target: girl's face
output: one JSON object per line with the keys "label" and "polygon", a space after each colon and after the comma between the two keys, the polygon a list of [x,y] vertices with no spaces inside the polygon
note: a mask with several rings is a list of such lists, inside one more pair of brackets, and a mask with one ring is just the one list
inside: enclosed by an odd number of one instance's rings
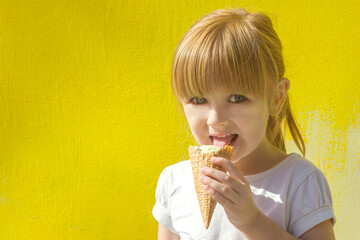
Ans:
{"label": "girl's face", "polygon": [[205,96],[192,97],[183,101],[184,112],[194,137],[200,145],[215,145],[219,146],[230,145],[234,146],[234,152],[232,161],[235,162],[253,152],[262,143],[266,141],[266,128],[269,115],[269,111],[267,102],[256,98],[250,95],[245,95],[235,94],[228,92],[213,92]]}

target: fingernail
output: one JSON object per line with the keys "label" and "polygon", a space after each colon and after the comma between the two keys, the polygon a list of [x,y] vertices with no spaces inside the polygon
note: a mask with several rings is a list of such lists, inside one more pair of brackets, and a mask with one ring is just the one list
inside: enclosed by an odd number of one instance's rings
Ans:
{"label": "fingernail", "polygon": [[200,170],[204,173],[208,172],[207,171],[207,167],[204,167]]}

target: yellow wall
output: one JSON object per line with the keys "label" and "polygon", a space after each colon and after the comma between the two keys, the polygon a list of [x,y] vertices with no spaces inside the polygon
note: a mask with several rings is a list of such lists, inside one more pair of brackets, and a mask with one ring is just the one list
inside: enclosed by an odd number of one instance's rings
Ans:
{"label": "yellow wall", "polygon": [[[359,1],[351,1],[286,1],[193,1],[161,0],[157,1],[75,0],[2,0],[0,7],[0,239],[155,239],[157,224],[150,213],[155,200],[154,193],[159,174],[164,167],[187,157],[186,148],[193,142],[184,127],[184,120],[176,106],[170,87],[171,62],[174,49],[184,32],[201,16],[215,9],[230,6],[250,6],[249,10],[261,10],[270,15],[283,43],[287,67],[286,75],[291,81],[291,95],[294,109],[306,136],[308,149],[307,157],[324,171],[332,189],[337,222],[335,230],[338,239],[356,239],[360,234],[359,222],[360,208],[360,133],[359,98],[360,94],[359,67]],[[289,139],[290,152],[296,150]]]}

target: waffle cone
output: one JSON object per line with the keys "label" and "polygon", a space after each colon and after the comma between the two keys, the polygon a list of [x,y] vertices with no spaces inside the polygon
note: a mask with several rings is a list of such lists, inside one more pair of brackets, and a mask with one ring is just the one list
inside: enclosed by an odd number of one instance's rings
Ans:
{"label": "waffle cone", "polygon": [[226,145],[219,150],[215,152],[202,153],[200,150],[196,150],[194,146],[189,146],[189,153],[190,159],[193,175],[195,187],[196,192],[204,224],[206,229],[208,229],[217,202],[206,192],[204,188],[204,184],[201,182],[200,177],[202,175],[201,170],[204,166],[210,167],[225,172],[225,170],[220,166],[216,165],[211,162],[211,157],[221,157],[225,158],[230,161],[232,156],[233,151],[233,147]]}

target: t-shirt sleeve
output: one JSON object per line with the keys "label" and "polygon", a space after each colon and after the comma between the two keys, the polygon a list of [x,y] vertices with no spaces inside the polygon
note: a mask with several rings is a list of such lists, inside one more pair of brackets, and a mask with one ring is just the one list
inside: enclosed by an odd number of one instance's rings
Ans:
{"label": "t-shirt sleeve", "polygon": [[298,188],[294,194],[290,207],[289,227],[288,230],[291,233],[296,237],[299,237],[316,225],[326,220],[331,219],[333,226],[335,223],[335,218],[333,210],[332,202],[332,198],[329,186],[326,179],[324,175],[321,171],[317,170],[312,173],[300,184]]}
{"label": "t-shirt sleeve", "polygon": [[159,177],[156,189],[155,196],[156,201],[154,206],[152,210],[152,213],[155,219],[162,225],[172,232],[176,234],[178,234],[174,227],[173,228],[170,212],[170,198],[169,200],[170,193],[170,189],[171,187],[169,183],[169,177],[170,171],[169,167],[163,170]]}

